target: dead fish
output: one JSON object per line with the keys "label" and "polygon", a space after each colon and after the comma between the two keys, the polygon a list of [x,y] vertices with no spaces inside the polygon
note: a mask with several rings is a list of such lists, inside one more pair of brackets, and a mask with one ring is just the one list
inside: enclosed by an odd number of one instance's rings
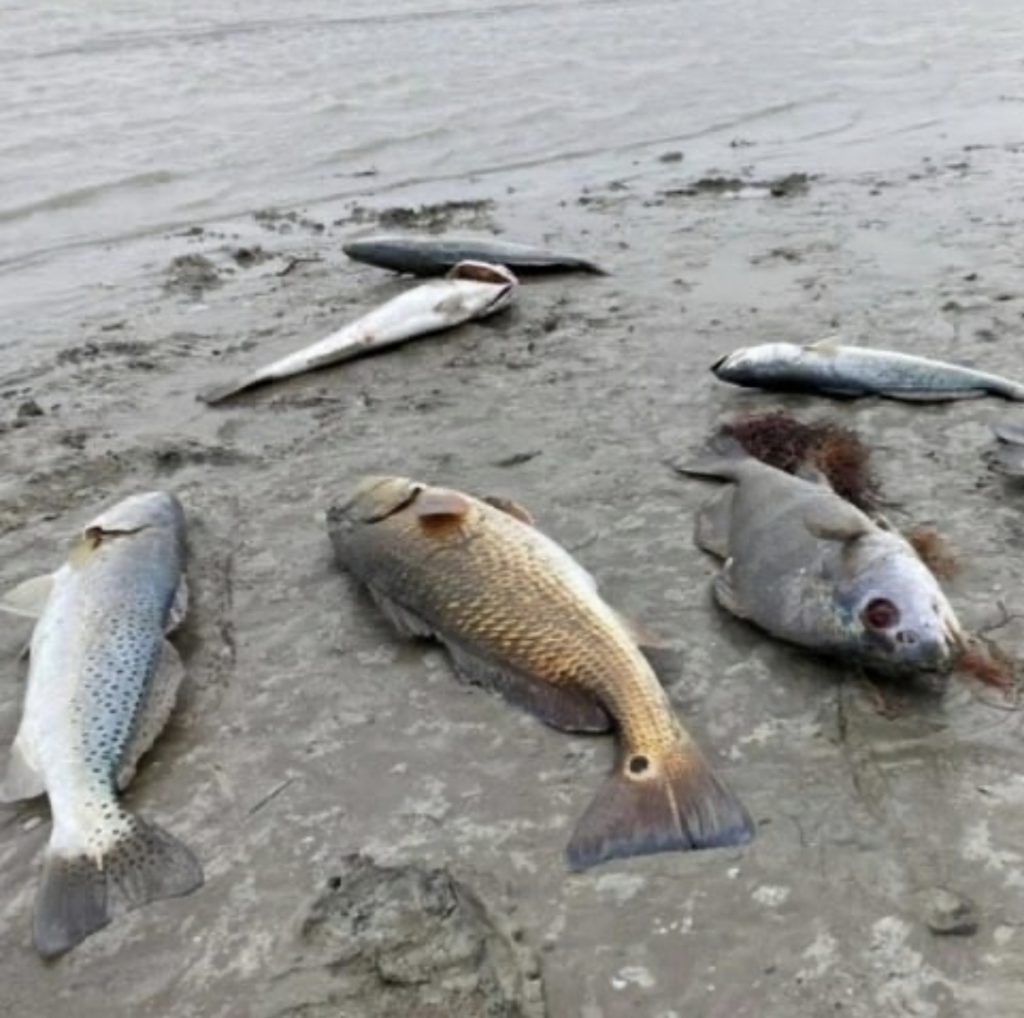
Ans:
{"label": "dead fish", "polygon": [[29,678],[23,712],[0,793],[3,803],[48,795],[53,820],[34,917],[34,946],[45,958],[61,955],[120,913],[161,898],[187,894],[202,884],[203,872],[190,850],[164,830],[124,810],[117,795],[130,782],[140,757],[148,750],[169,718],[184,669],[166,635],[185,617],[187,594],[183,573],[185,525],[183,510],[174,495],[158,492],[129,497],[88,524],[66,562],[54,575],[25,582],[0,600],[2,610],[37,618],[31,641]]}
{"label": "dead fish", "polygon": [[494,689],[557,729],[574,732],[602,732],[617,727],[622,751],[615,770],[580,821],[566,851],[571,868],[582,869],[610,859],[668,850],[689,850],[746,843],[754,831],[745,809],[712,769],[676,717],[662,687],[624,622],[599,596],[594,581],[565,550],[537,529],[524,509],[504,500],[488,500],[398,477],[364,479],[350,500],[328,511],[328,529],[338,563],[362,582],[385,614],[403,635],[435,638],[445,646],[461,679]]}
{"label": "dead fish", "polygon": [[397,272],[423,276],[440,275],[459,262],[467,260],[504,265],[520,274],[568,271],[578,271],[604,275],[605,271],[591,260],[575,255],[551,251],[531,246],[488,238],[435,238],[412,236],[377,236],[350,241],[343,245],[344,252],[352,259]]}
{"label": "dead fish", "polygon": [[994,425],[992,429],[999,442],[995,455],[995,459],[1004,473],[1012,477],[1024,477],[1024,427],[1017,425],[1001,425]]}
{"label": "dead fish", "polygon": [[205,390],[199,397],[204,403],[213,404],[260,385],[352,359],[416,337],[451,328],[472,320],[482,319],[509,307],[518,284],[515,276],[503,266],[466,261],[456,265],[445,279],[422,284],[399,295],[355,321],[314,344],[278,360],[234,382]]}
{"label": "dead fish", "polygon": [[833,338],[804,346],[787,343],[773,343],[740,349],[719,359],[711,369],[720,380],[743,386],[774,390],[811,392],[844,397],[875,395],[907,401],[932,402],[981,397],[990,394],[1017,401],[1024,401],[1024,385],[992,374],[953,364],[891,351],[841,345]]}
{"label": "dead fish", "polygon": [[718,438],[709,457],[675,469],[687,474],[717,478],[733,482],[697,514],[696,544],[725,562],[714,582],[714,594],[720,607],[786,641],[863,664],[887,675],[948,672],[965,641],[960,625],[938,582],[908,542],[835,494],[822,475],[813,481],[788,474],[749,456],[733,438]]}

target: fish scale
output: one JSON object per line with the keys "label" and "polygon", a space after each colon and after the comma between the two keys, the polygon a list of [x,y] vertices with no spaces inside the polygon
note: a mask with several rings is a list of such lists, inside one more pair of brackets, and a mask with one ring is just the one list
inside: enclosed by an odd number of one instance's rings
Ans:
{"label": "fish scale", "polygon": [[430,487],[404,478],[370,478],[349,501],[328,511],[328,528],[339,564],[365,583],[390,618],[408,635],[430,634],[447,646],[460,676],[495,689],[558,729],[570,731],[605,731],[614,722],[622,747],[617,767],[579,823],[568,849],[570,865],[579,869],[614,857],[743,843],[752,837],[752,823],[737,799],[716,776],[674,714],[654,672],[616,613],[601,600],[589,575],[560,547],[525,520],[525,510],[501,508],[463,493]]}

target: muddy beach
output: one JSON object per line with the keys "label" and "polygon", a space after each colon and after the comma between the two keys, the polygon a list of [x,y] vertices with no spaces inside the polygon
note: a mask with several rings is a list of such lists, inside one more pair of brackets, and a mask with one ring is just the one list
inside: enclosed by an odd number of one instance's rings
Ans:
{"label": "muddy beach", "polygon": [[[31,910],[50,819],[44,802],[0,810],[0,1010],[15,1015],[325,1018],[393,1015],[708,1018],[1019,1015],[1024,985],[1024,758],[1017,698],[972,680],[955,680],[942,697],[910,695],[773,641],[715,608],[708,584],[716,566],[692,544],[693,515],[711,489],[665,466],[737,413],[784,408],[804,418],[834,413],[871,443],[891,519],[939,529],[960,565],[945,587],[962,621],[1018,659],[1024,651],[1024,487],[993,470],[991,423],[1019,423],[1021,410],[995,399],[934,406],[763,395],[717,383],[708,367],[739,344],[814,341],[825,335],[949,359],[1020,378],[1024,301],[1018,227],[1024,206],[1024,150],[999,81],[988,96],[994,116],[971,123],[969,104],[930,126],[905,94],[891,114],[925,126],[851,145],[864,122],[834,99],[837,139],[830,115],[796,110],[695,135],[661,122],[596,152],[573,137],[572,158],[514,166],[500,139],[487,141],[502,172],[436,166],[413,182],[379,158],[346,160],[344,185],[300,201],[291,178],[251,185],[224,205],[127,210],[123,228],[97,229],[86,201],[37,224],[10,217],[0,290],[10,327],[0,346],[0,589],[57,566],[74,531],[101,506],[148,487],[175,490],[189,511],[192,610],[177,642],[189,672],[178,710],[125,797],[130,807],[188,842],[205,867],[203,889],[126,915],[50,966],[31,951]],[[670,699],[716,766],[749,807],[759,833],[749,848],[631,859],[570,876],[562,858],[568,836],[613,762],[613,740],[556,733],[487,692],[458,683],[437,647],[402,642],[332,560],[323,514],[362,474],[388,471],[517,500],[598,579],[608,601],[670,642]],[[580,251],[611,273],[525,280],[509,312],[361,360],[271,386],[212,409],[195,394],[317,339],[412,284],[344,257],[341,244],[355,235],[398,231],[474,233]],[[0,745],[14,738],[24,689],[26,624],[0,626]]]}
{"label": "muddy beach", "polygon": [[[871,440],[895,518],[940,527],[962,564],[948,591],[966,625],[982,629],[1019,612],[1020,492],[985,464],[989,422],[1011,418],[1013,406],[996,401],[917,407],[752,394],[716,383],[706,367],[742,338],[810,340],[827,331],[1014,373],[1024,304],[1004,196],[1024,181],[1024,152],[998,147],[928,162],[898,177],[816,177],[805,194],[665,194],[681,169],[651,157],[635,185],[558,195],[409,203],[409,225],[532,237],[602,255],[614,274],[530,280],[511,312],[374,357],[272,386],[218,410],[195,402],[197,388],[293,348],[408,284],[340,256],[340,240],[382,218],[361,206],[291,210],[168,235],[141,292],[106,296],[63,346],[28,357],[6,372],[3,390],[2,580],[5,586],[55,565],[72,530],[97,506],[144,487],[172,487],[190,511],[192,610],[180,643],[190,672],[181,708],[127,796],[133,807],[177,832],[203,859],[208,883],[198,894],[131,913],[49,968],[31,954],[28,922],[48,816],[39,804],[3,813],[0,985],[12,1014],[47,1015],[72,1000],[79,1014],[183,1015],[485,1014],[616,1015],[1014,1014],[1023,977],[1018,944],[1024,912],[1024,862],[1020,854],[1020,717],[996,690],[956,681],[941,700],[878,692],[844,670],[770,641],[714,608],[707,586],[713,567],[691,544],[692,517],[708,488],[673,476],[663,462],[700,443],[715,422],[749,408],[838,413]],[[568,834],[612,761],[612,740],[559,735],[486,693],[457,683],[437,648],[402,643],[332,562],[322,513],[359,474],[395,471],[517,498],[598,577],[609,600],[670,640],[678,662],[671,698],[759,824],[750,849],[633,859],[570,877],[561,857]],[[409,1012],[410,985],[431,993],[446,982],[410,974],[402,992],[375,960],[359,979],[340,960],[379,950],[308,932],[358,852],[379,866],[443,873],[480,901],[497,974],[468,991],[454,960],[437,963],[458,996]],[[21,707],[23,627],[5,625],[0,734],[9,742]],[[1016,652],[1024,630],[1015,618],[991,635]],[[386,984],[398,1010],[373,1010]]]}

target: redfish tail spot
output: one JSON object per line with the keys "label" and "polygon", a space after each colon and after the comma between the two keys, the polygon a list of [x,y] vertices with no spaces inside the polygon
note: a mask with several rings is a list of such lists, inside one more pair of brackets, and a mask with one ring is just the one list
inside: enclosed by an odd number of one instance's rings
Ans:
{"label": "redfish tail spot", "polygon": [[99,859],[91,854],[66,855],[47,850],[42,879],[35,906],[33,940],[37,951],[45,958],[55,958],[65,953],[120,914],[158,899],[185,895],[201,885],[204,879],[201,867],[187,847],[159,827],[133,817],[126,817],[125,831]]}
{"label": "redfish tail spot", "polygon": [[627,756],[601,789],[578,824],[566,851],[570,868],[580,870],[609,860],[666,851],[686,851],[746,844],[753,839],[754,826],[745,808],[696,750],[688,753],[680,752],[662,761],[638,753]]}

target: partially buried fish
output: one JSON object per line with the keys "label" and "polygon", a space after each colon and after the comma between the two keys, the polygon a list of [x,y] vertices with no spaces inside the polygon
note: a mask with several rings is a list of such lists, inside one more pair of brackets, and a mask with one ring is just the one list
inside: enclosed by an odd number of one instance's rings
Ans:
{"label": "partially buried fish", "polygon": [[187,894],[202,884],[203,872],[189,849],[163,830],[124,810],[117,795],[130,782],[140,757],[148,750],[169,718],[184,668],[166,636],[184,617],[187,598],[183,573],[185,521],[178,499],[163,492],[129,497],[88,524],[65,564],[51,576],[28,581],[2,598],[0,609],[37,618],[30,646],[30,672],[23,712],[0,793],[0,801],[11,802],[47,793],[53,820],[34,917],[34,946],[45,957],[58,956],[109,922],[115,915],[161,898]]}
{"label": "partially buried fish", "polygon": [[593,274],[605,274],[602,268],[589,259],[579,256],[516,243],[487,238],[434,238],[411,236],[377,236],[350,241],[343,245],[344,252],[352,259],[397,272],[423,276],[440,275],[461,261],[468,260],[504,265],[520,274],[568,271],[580,271]]}
{"label": "partially buried fish", "polygon": [[454,267],[444,280],[437,280],[414,287],[325,338],[254,372],[237,381],[205,390],[199,397],[205,403],[214,404],[257,386],[352,359],[419,336],[454,327],[469,321],[485,318],[509,306],[518,284],[515,276],[503,266],[463,261]]}
{"label": "partially buried fish", "polygon": [[1017,401],[1024,401],[1024,385],[992,374],[949,363],[891,351],[841,345],[836,340],[829,339],[805,346],[787,343],[773,343],[740,349],[719,359],[711,369],[720,380],[742,386],[775,390],[813,392],[844,397],[875,395],[907,401],[932,402],[980,397],[990,394]]}
{"label": "partially buried fish", "polygon": [[536,529],[525,510],[503,500],[481,500],[466,494],[397,477],[365,479],[349,501],[328,511],[328,528],[338,563],[361,581],[393,624],[405,635],[434,637],[446,646],[459,677],[494,689],[559,730],[600,733],[617,726],[622,750],[616,768],[578,824],[567,850],[570,865],[578,870],[609,859],[675,849],[686,850],[746,843],[753,836],[752,824],[742,805],[714,772],[679,721],[653,671],[620,617],[600,598],[593,580],[564,549]]}
{"label": "partially buried fish", "polygon": [[698,546],[725,561],[713,584],[719,606],[786,641],[863,664],[884,674],[942,673],[951,669],[965,641],[960,625],[938,582],[903,536],[884,528],[833,491],[823,477],[813,481],[785,473],[748,455],[733,438],[722,436],[705,459],[675,468],[683,473],[733,482],[698,513],[696,532]]}
{"label": "partially buried fish", "polygon": [[995,456],[996,461],[1004,473],[1015,478],[1024,477],[1024,427],[1017,425],[1001,425],[993,425],[993,431],[999,442]]}

